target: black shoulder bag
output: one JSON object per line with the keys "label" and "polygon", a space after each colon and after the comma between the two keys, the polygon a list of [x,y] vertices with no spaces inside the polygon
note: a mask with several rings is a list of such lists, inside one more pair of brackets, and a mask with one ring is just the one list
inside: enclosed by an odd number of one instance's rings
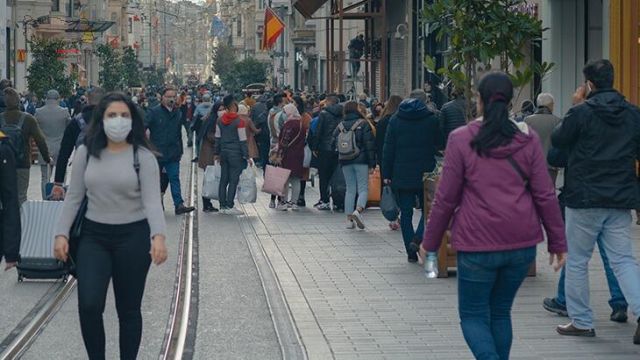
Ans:
{"label": "black shoulder bag", "polygon": [[[88,198],[85,192],[85,195],[79,207],[69,232],[69,244],[68,259],[65,265],[67,267],[69,274],[76,276],[76,264],[74,259],[77,259],[77,252],[82,232],[88,205]],[[140,168],[137,146],[134,146],[134,159],[133,166],[139,181],[140,182],[139,176]],[[90,156],[88,152],[86,166],[88,166]]]}
{"label": "black shoulder bag", "polygon": [[510,154],[507,158],[507,160],[520,176],[523,179],[525,188],[529,191],[531,190],[530,187],[530,180],[522,169],[518,164],[513,158]]}

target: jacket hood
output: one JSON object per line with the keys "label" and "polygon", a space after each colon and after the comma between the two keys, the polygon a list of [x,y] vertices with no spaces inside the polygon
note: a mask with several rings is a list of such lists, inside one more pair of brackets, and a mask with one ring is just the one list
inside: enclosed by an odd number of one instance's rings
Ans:
{"label": "jacket hood", "polygon": [[403,119],[412,120],[420,120],[433,114],[426,106],[421,100],[415,99],[410,98],[402,101],[398,109],[397,115]]}
{"label": "jacket hood", "polygon": [[238,118],[238,114],[236,113],[230,112],[226,112],[222,115],[221,120],[221,121],[225,126],[231,124],[234,120]]}
{"label": "jacket hood", "polygon": [[601,90],[597,90],[591,93],[585,103],[600,119],[612,125],[617,125],[622,123],[625,117],[628,106],[623,95],[613,89],[605,89]]}
{"label": "jacket hood", "polygon": [[[489,157],[502,159],[514,154],[529,144],[534,138],[534,136],[525,122],[514,122],[519,130],[509,144],[503,145],[493,149],[489,150]],[[482,125],[482,119],[471,122],[468,126],[471,132],[473,139],[478,133]]]}
{"label": "jacket hood", "polygon": [[357,113],[347,113],[349,114],[345,114],[343,121],[346,122],[355,122],[362,118],[361,114]]}
{"label": "jacket hood", "polygon": [[333,115],[333,116],[338,117],[342,117],[343,107],[342,105],[338,104],[334,104],[329,106],[328,106],[323,110],[325,110]]}

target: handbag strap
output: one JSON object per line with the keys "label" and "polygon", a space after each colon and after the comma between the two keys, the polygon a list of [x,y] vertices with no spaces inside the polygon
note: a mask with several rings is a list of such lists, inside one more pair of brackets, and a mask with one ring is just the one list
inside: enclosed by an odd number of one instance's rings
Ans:
{"label": "handbag strap", "polygon": [[524,182],[525,188],[530,191],[530,181],[528,177],[522,169],[518,164],[513,158],[510,154],[507,158],[507,160],[512,167],[513,167],[523,180]]}
{"label": "handbag strap", "polygon": [[291,142],[289,142],[285,148],[288,148],[296,142],[300,136],[302,132],[303,128],[302,120],[300,119],[299,118],[300,126],[299,131],[298,133]]}
{"label": "handbag strap", "polygon": [[140,166],[138,150],[138,146],[136,145],[134,145],[133,154],[133,166],[137,176],[138,183],[140,186]]}

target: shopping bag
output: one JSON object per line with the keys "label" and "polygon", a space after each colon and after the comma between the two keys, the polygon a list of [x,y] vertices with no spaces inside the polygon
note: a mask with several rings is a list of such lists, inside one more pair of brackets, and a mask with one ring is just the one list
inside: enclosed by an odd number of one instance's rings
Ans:
{"label": "shopping bag", "polygon": [[286,185],[291,172],[289,169],[267,165],[264,178],[264,183],[262,189],[263,192],[274,195],[280,196],[284,196],[285,185]]}
{"label": "shopping bag", "polygon": [[212,166],[206,166],[204,177],[203,184],[202,197],[214,200],[219,200],[219,189],[221,177],[221,165],[217,162]]}
{"label": "shopping bag", "polygon": [[312,159],[312,152],[309,146],[307,145],[305,145],[304,149],[303,168],[310,168]]}
{"label": "shopping bag", "polygon": [[240,177],[238,186],[237,195],[238,202],[242,204],[253,203],[257,202],[257,195],[256,174],[254,166],[249,166],[242,172]]}
{"label": "shopping bag", "polygon": [[393,192],[390,186],[384,186],[383,188],[382,195],[380,203],[380,207],[382,211],[383,216],[389,221],[396,221],[399,215],[399,208]]}
{"label": "shopping bag", "polygon": [[379,205],[381,198],[381,188],[382,184],[381,180],[381,176],[379,168],[377,168],[369,175],[368,182],[368,191],[367,206],[375,206]]}

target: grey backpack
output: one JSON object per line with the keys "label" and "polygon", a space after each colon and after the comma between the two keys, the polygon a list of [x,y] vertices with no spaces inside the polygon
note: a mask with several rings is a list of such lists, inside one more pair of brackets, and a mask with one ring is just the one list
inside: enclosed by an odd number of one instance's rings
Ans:
{"label": "grey backpack", "polygon": [[337,139],[337,148],[338,152],[339,160],[354,160],[359,156],[361,151],[357,144],[356,135],[356,129],[365,121],[362,119],[356,121],[352,127],[348,129],[346,129],[342,121],[338,126],[339,133]]}

